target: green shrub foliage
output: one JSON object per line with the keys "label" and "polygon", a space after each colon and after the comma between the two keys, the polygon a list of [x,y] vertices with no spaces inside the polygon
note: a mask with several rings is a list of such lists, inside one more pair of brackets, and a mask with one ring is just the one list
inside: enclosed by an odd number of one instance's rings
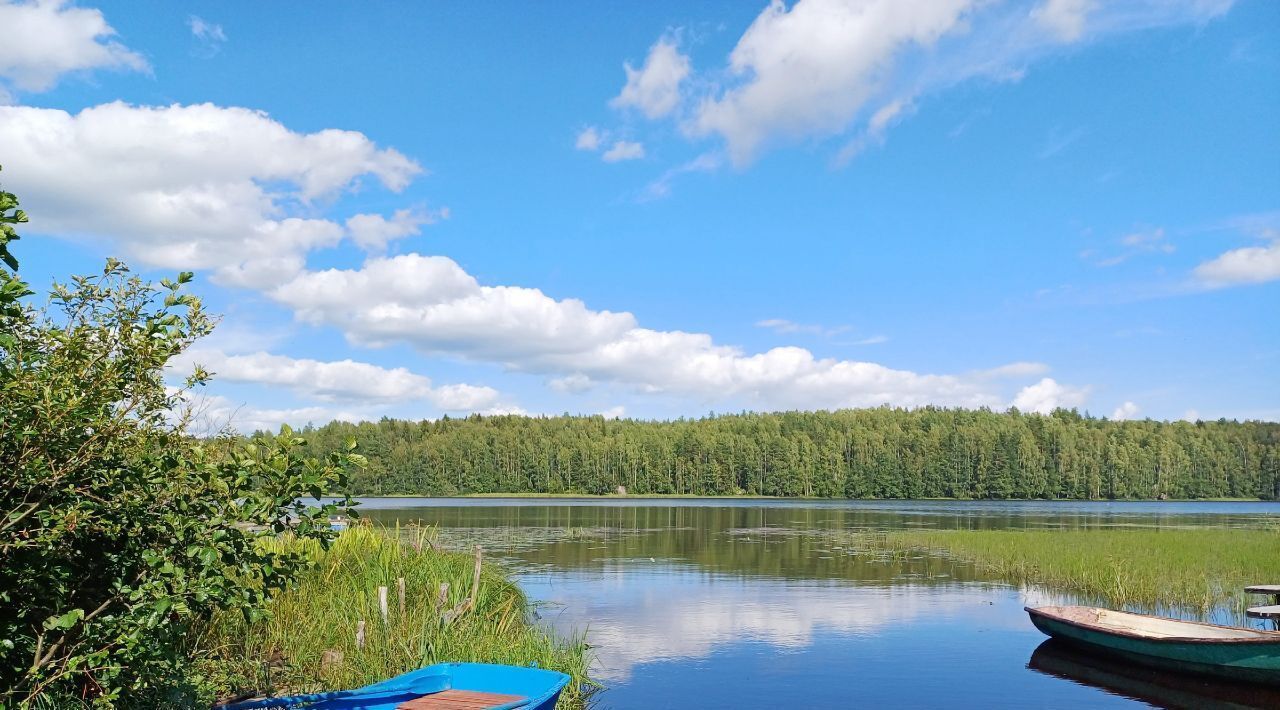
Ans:
{"label": "green shrub foliage", "polygon": [[260,616],[269,594],[288,585],[307,562],[301,555],[258,544],[257,538],[287,529],[326,545],[332,536],[327,522],[336,505],[308,508],[301,502],[346,486],[346,469],[363,461],[348,448],[320,459],[302,456],[303,440],[287,429],[265,442],[188,436],[188,393],[210,377],[198,367],[182,387],[166,387],[166,368],[172,359],[213,327],[199,300],[185,291],[190,273],[154,286],[131,274],[122,263],[110,259],[101,273],[54,285],[48,303],[37,307],[28,303],[32,291],[17,273],[18,264],[10,250],[23,216],[12,193],[0,193],[0,480],[0,706],[187,707],[208,692],[192,669],[188,631],[220,610]]}

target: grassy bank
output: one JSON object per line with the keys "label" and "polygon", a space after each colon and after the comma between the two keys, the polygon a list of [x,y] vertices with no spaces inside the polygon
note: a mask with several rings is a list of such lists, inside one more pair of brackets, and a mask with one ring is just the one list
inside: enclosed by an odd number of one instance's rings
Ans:
{"label": "grassy bank", "polygon": [[972,564],[992,577],[1015,584],[1036,584],[1117,606],[1137,605],[1149,608],[1177,608],[1203,612],[1218,606],[1240,611],[1248,604],[1261,601],[1243,594],[1243,587],[1252,584],[1280,583],[1280,528],[1263,529],[1142,529],[894,531],[879,536],[864,536],[862,543],[895,551],[921,551],[944,554]]}
{"label": "grassy bank", "polygon": [[[358,526],[343,533],[327,553],[312,545],[305,548],[315,563],[296,588],[274,597],[268,618],[251,623],[240,617],[220,617],[200,638],[204,666],[216,684],[230,694],[270,688],[279,693],[355,687],[437,662],[469,661],[524,665],[531,663],[570,674],[574,679],[563,695],[567,707],[581,706],[587,689],[588,651],[582,639],[560,639],[530,623],[527,599],[514,583],[488,564],[483,567],[473,609],[466,606],[473,589],[474,559],[471,555],[434,551],[419,531],[404,539],[393,532]],[[384,623],[377,588],[387,587],[387,615]],[[356,639],[359,622],[364,621],[363,643]],[[401,605],[398,580],[404,578],[404,601]],[[440,583],[449,584],[441,603]]]}

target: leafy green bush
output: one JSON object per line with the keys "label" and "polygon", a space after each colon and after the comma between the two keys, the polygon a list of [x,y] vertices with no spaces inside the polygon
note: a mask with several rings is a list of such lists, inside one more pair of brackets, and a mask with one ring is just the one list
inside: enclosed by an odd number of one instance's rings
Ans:
{"label": "leafy green bush", "polygon": [[303,441],[288,430],[257,443],[196,439],[185,430],[191,413],[184,393],[205,383],[211,375],[197,367],[182,389],[167,387],[163,376],[171,360],[214,326],[198,299],[182,290],[192,274],[154,286],[131,274],[122,263],[110,259],[100,274],[54,285],[48,305],[36,308],[27,303],[33,292],[19,276],[10,246],[24,217],[13,194],[0,192],[0,467],[0,705],[143,707],[189,706],[208,693],[187,654],[189,632],[221,611],[259,618],[271,592],[287,587],[308,563],[304,555],[257,543],[257,538],[287,530],[326,546],[333,537],[327,522],[339,505],[305,506],[302,497],[317,498],[345,488],[347,469],[364,463],[351,449],[316,460],[301,456]]}

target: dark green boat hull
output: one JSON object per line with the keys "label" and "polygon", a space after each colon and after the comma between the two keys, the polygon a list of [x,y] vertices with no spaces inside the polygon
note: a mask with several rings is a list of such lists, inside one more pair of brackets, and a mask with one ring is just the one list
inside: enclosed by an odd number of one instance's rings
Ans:
{"label": "dark green boat hull", "polygon": [[1280,686],[1280,639],[1273,643],[1231,643],[1168,639],[1154,640],[1114,634],[1086,628],[1032,613],[1031,620],[1043,633],[1089,651],[1098,652],[1155,668],[1255,683]]}
{"label": "dark green boat hull", "polygon": [[1142,664],[1120,661],[1103,653],[1070,644],[1059,639],[1048,638],[1034,651],[1028,663],[1028,668],[1037,672],[1142,702],[1155,707],[1173,710],[1251,710],[1280,708],[1280,687],[1155,668]]}

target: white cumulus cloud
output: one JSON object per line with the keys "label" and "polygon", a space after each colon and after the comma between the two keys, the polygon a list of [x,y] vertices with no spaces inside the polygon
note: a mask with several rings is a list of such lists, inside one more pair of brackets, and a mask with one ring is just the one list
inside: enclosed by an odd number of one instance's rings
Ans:
{"label": "white cumulus cloud", "polygon": [[197,349],[184,354],[169,367],[174,373],[186,373],[197,363],[214,374],[214,382],[247,383],[286,388],[299,395],[326,403],[340,402],[358,409],[364,416],[375,417],[381,413],[379,406],[394,403],[427,403],[441,410],[453,412],[484,412],[500,405],[500,393],[491,387],[466,384],[433,385],[431,379],[402,367],[388,368],[353,360],[323,361],[259,352],[232,355],[215,349]]}
{"label": "white cumulus cloud", "polygon": [[[499,363],[512,370],[549,375],[551,387],[564,392],[583,391],[596,381],[622,384],[644,393],[665,393],[712,402],[737,398],[759,407],[809,409],[889,404],[909,406],[932,404],[999,407],[1007,403],[988,375],[936,375],[894,369],[875,363],[818,357],[802,347],[779,347],[755,354],[714,342],[709,334],[643,329],[631,313],[590,310],[579,299],[555,299],[536,289],[511,286],[484,286],[448,257],[410,254],[387,258],[370,258],[362,268],[309,272],[269,292],[273,298],[292,309],[303,322],[338,327],[352,343],[371,346],[405,342],[425,353]],[[1083,401],[1083,393],[1053,383],[1055,396],[1067,407]]]}
{"label": "white cumulus cloud", "polygon": [[1123,421],[1135,418],[1140,413],[1140,407],[1131,401],[1125,401],[1112,412],[1111,419],[1118,421]]}
{"label": "white cumulus cloud", "polygon": [[35,232],[70,237],[107,239],[123,250],[125,256],[153,267],[209,269],[221,283],[265,287],[300,273],[306,252],[338,243],[346,233],[339,222],[313,216],[312,202],[337,196],[368,176],[399,192],[421,168],[394,149],[380,148],[360,132],[329,129],[311,133],[295,133],[260,111],[207,105],[142,107],[116,102],[69,113],[63,110],[0,105],[0,150],[7,180],[19,186]]}
{"label": "white cumulus cloud", "polygon": [[1045,377],[1035,384],[1022,388],[1014,398],[1013,405],[1022,411],[1048,414],[1059,408],[1074,408],[1084,405],[1090,389],[1086,387],[1073,387],[1061,384],[1051,378]]}
{"label": "white cumulus cloud", "polygon": [[120,69],[147,71],[149,67],[144,58],[115,40],[116,33],[98,9],[74,7],[61,0],[37,0],[33,2],[15,2],[0,0],[0,25],[4,38],[0,51],[0,77],[19,90],[36,92],[48,90],[65,74],[96,69]]}
{"label": "white cumulus cloud", "polygon": [[1088,14],[1096,8],[1097,3],[1093,0],[1048,0],[1031,11],[1032,19],[1048,29],[1065,42],[1074,42],[1084,35]]}
{"label": "white cumulus cloud", "polygon": [[271,291],[273,298],[291,307],[304,322],[337,325],[355,342],[369,346],[407,340],[427,352],[458,353],[479,359],[506,361],[533,355],[541,357],[581,351],[616,339],[636,325],[631,314],[589,310],[576,299],[554,300],[536,289],[504,286],[482,286],[450,258],[409,254],[394,257],[369,259],[360,270],[333,269],[307,273]]}
{"label": "white cumulus cloud", "polygon": [[1196,277],[1210,287],[1221,287],[1237,285],[1262,283],[1280,279],[1280,233],[1273,230],[1267,233],[1271,240],[1268,245],[1241,248],[1228,251],[1213,259],[1197,266],[1194,272]]}
{"label": "white cumulus cloud", "polygon": [[726,71],[691,73],[683,82],[709,88],[689,97],[684,128],[691,137],[720,136],[734,164],[749,164],[762,149],[775,142],[853,135],[836,156],[837,164],[882,141],[887,128],[910,111],[922,96],[979,76],[1005,80],[1022,76],[1030,63],[1068,44],[1154,27],[1203,22],[1227,11],[1231,0],[1140,0],[1105,3],[1083,0],[984,2],[980,0],[799,0],[793,4],[772,0],[743,33],[728,57]]}
{"label": "white cumulus cloud", "polygon": [[[802,0],[789,8],[779,0],[771,3],[744,33],[729,56],[729,73],[744,80],[701,103],[692,126],[698,134],[717,133],[725,139],[735,164],[749,163],[764,142],[775,136],[832,135],[843,131],[864,106],[876,98],[898,53],[908,46],[927,47],[959,24],[972,3],[967,0],[929,0],[923,3],[898,0]],[[894,97],[872,110],[891,104],[902,97]]]}
{"label": "white cumulus cloud", "polygon": [[997,379],[1010,378],[1023,378],[1041,375],[1049,371],[1049,367],[1044,363],[1024,361],[1020,361],[997,367],[984,370],[974,373],[976,377]]}
{"label": "white cumulus cloud", "polygon": [[574,373],[561,377],[557,377],[549,380],[547,384],[552,390],[563,393],[578,394],[589,390],[595,385],[590,378],[580,373]]}
{"label": "white cumulus cloud", "polygon": [[602,154],[602,159],[606,162],[618,162],[643,158],[645,154],[643,145],[637,142],[620,140],[614,142],[613,146]]}
{"label": "white cumulus cloud", "polygon": [[609,102],[616,108],[635,108],[651,119],[663,117],[671,113],[680,101],[680,85],[690,74],[690,63],[688,57],[681,53],[673,38],[668,36],[660,39],[650,48],[644,64],[640,69],[634,69],[630,63],[623,65],[628,80],[619,95]]}
{"label": "white cumulus cloud", "polygon": [[224,396],[199,393],[186,393],[179,411],[174,413],[175,418],[184,417],[189,421],[188,431],[197,436],[213,435],[229,430],[247,434],[257,431],[278,431],[282,423],[298,429],[309,424],[321,425],[333,421],[359,422],[375,419],[350,409],[321,406],[311,406],[292,408],[259,407],[239,402]]}
{"label": "white cumulus cloud", "polygon": [[580,131],[577,136],[575,142],[575,148],[579,150],[590,151],[594,151],[598,150],[604,138],[600,130],[593,126],[588,126]]}
{"label": "white cumulus cloud", "polygon": [[346,228],[354,243],[367,251],[380,253],[384,251],[392,241],[419,233],[422,226],[433,223],[439,219],[448,217],[448,209],[433,213],[403,209],[396,211],[390,219],[378,214],[357,214],[347,219]]}

